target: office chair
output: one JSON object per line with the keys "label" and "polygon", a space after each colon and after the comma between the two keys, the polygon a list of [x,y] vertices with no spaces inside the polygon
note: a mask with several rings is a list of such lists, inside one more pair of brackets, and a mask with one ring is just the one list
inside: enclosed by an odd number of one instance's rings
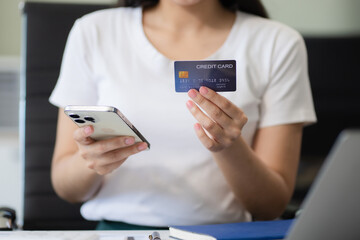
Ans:
{"label": "office chair", "polygon": [[50,168],[54,144],[58,109],[49,103],[48,99],[54,87],[58,77],[63,53],[68,34],[75,20],[85,14],[96,10],[110,7],[110,5],[59,4],[47,3],[25,2],[22,9],[23,21],[23,29],[22,66],[20,106],[21,110],[21,127],[20,125],[22,158],[24,162],[24,218],[23,229],[28,230],[93,229],[96,223],[84,220],[80,214],[80,204],[69,204],[58,197],[52,187],[50,177]]}

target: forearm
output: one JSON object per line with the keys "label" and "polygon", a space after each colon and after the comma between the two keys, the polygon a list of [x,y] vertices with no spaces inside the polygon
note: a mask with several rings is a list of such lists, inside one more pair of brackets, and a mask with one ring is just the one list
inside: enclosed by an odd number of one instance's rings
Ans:
{"label": "forearm", "polygon": [[273,219],[277,217],[281,214],[290,198],[292,190],[290,185],[289,187],[283,177],[276,171],[268,167],[244,141],[241,136],[232,146],[222,151],[213,153],[213,155],[219,167],[222,171],[227,181],[234,193],[236,197],[253,216],[257,219]]}
{"label": "forearm", "polygon": [[93,170],[89,168],[85,165],[85,161],[81,157],[77,151],[76,153],[67,155],[55,160],[52,165],[51,173],[52,183],[54,188],[56,192],[59,196],[67,201],[75,203],[76,202],[83,202],[89,199],[95,195],[101,186],[103,178],[103,176],[99,175]]}
{"label": "forearm", "polygon": [[243,128],[248,120],[244,112],[237,106],[211,89],[204,87],[200,87],[199,91],[192,89],[187,93],[192,100],[187,101],[187,106],[191,113],[199,121],[194,126],[197,136],[202,143],[213,155],[235,195],[248,211],[257,219],[272,219],[277,217],[281,214],[292,195],[296,177],[297,168],[300,152],[302,129],[303,123],[284,124],[260,128],[256,131],[251,148],[243,139],[242,136]]}

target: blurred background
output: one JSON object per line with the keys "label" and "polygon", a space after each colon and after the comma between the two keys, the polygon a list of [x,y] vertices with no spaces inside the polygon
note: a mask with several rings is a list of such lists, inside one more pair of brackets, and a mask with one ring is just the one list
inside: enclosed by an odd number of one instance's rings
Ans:
{"label": "blurred background", "polygon": [[[23,204],[23,164],[21,161],[19,134],[19,100],[20,94],[19,87],[21,43],[21,23],[22,19],[19,7],[22,1],[18,0],[0,0],[0,206],[7,206],[16,209],[21,224]],[[360,0],[263,0],[271,18],[284,23],[296,29],[304,36],[334,37],[341,36],[360,36]],[[36,2],[56,2],[77,3],[110,4],[116,2],[113,0],[39,0]]]}

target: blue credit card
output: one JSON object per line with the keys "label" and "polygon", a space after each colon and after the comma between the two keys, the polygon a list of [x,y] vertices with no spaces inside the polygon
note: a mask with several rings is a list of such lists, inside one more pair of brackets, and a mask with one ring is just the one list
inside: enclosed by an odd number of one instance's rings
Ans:
{"label": "blue credit card", "polygon": [[186,92],[191,89],[195,89],[199,90],[200,86],[205,86],[213,90],[218,92],[231,91],[236,91],[236,60],[205,60],[201,61],[174,61],[175,75],[175,88],[176,92]]}

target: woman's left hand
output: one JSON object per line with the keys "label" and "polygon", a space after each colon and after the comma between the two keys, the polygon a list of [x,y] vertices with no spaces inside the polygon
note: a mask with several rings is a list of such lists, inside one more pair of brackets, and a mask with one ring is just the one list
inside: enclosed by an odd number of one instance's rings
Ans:
{"label": "woman's left hand", "polygon": [[198,121],[194,126],[197,136],[206,148],[213,152],[218,152],[231,146],[241,135],[242,130],[247,121],[247,118],[243,111],[227,99],[209,88],[203,86],[197,91],[193,89],[188,91],[188,95],[192,100],[187,101],[186,105],[192,114]]}

